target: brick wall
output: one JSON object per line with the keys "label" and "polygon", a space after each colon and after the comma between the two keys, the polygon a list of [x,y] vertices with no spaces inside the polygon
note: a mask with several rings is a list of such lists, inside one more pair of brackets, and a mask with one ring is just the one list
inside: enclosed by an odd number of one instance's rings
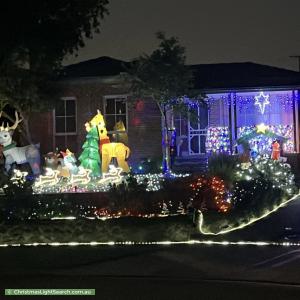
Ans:
{"label": "brick wall", "polygon": [[[61,83],[62,87],[62,92],[61,97],[75,97],[77,101],[77,134],[72,136],[57,136],[53,135],[53,115],[52,111],[47,113],[36,113],[32,115],[30,124],[33,138],[35,142],[40,142],[42,154],[52,151],[57,147],[64,151],[65,145],[78,156],[81,152],[81,147],[86,137],[86,133],[84,124],[96,114],[97,108],[103,112],[103,97],[110,95],[125,95],[129,94],[128,88],[120,84],[110,84],[86,80],[84,81],[65,82]],[[128,105],[128,139],[131,152],[129,163],[133,165],[137,164],[142,158],[154,158],[161,157],[161,122],[160,113],[154,101],[150,99],[145,99]]]}
{"label": "brick wall", "polygon": [[148,98],[149,99],[142,99],[135,103],[135,107],[129,107],[129,112],[128,116],[129,120],[128,125],[128,131],[129,147],[131,148],[132,152],[130,159],[131,164],[134,164],[144,158],[149,158],[160,159],[162,155],[161,136],[161,116],[158,108],[156,104],[152,99]]}

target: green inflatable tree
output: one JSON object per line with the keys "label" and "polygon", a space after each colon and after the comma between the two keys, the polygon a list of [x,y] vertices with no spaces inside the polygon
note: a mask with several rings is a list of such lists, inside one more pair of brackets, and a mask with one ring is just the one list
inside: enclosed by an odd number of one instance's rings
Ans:
{"label": "green inflatable tree", "polygon": [[79,157],[79,161],[80,161],[82,167],[86,169],[90,169],[91,171],[91,176],[96,177],[101,176],[101,160],[99,152],[99,148],[98,144],[99,138],[97,127],[93,126],[89,131],[86,137],[86,141],[84,143],[82,147],[83,151]]}

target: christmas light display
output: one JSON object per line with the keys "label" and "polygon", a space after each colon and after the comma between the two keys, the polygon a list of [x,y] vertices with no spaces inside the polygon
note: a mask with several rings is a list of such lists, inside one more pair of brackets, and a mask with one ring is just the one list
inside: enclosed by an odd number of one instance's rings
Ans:
{"label": "christmas light display", "polygon": [[36,180],[34,184],[35,187],[38,187],[44,185],[52,186],[57,184],[59,182],[59,178],[58,177],[59,172],[58,170],[54,170],[50,168],[46,168],[46,172],[45,175],[40,175]]}
{"label": "christmas light display", "polygon": [[286,138],[286,140],[283,144],[283,151],[287,153],[291,153],[295,151],[293,133],[294,135],[294,130],[292,125],[270,125],[260,124],[255,126],[245,126],[238,129],[238,137],[241,138],[250,134],[254,131],[261,134],[255,136],[249,140],[250,148],[258,148],[259,152],[264,153],[271,153],[272,144],[276,138],[272,136],[263,135],[268,131],[282,137]]}
{"label": "christmas light display", "polygon": [[255,96],[255,101],[254,105],[257,105],[258,106],[261,113],[262,114],[264,114],[266,105],[269,105],[270,103],[269,99],[269,95],[264,95],[264,93],[263,92],[259,92],[261,93],[257,96]]}
{"label": "christmas light display", "polygon": [[84,169],[81,165],[78,169],[78,173],[76,174],[71,174],[70,182],[72,185],[77,184],[87,184],[89,183],[91,179],[90,174],[92,171],[89,169]]}
{"label": "christmas light display", "polygon": [[102,242],[98,241],[82,242],[76,242],[72,241],[68,242],[55,242],[43,243],[39,242],[27,243],[6,243],[0,244],[0,248],[13,247],[36,247],[40,246],[61,247],[92,246],[90,247],[101,246],[138,246],[142,245],[147,246],[159,245],[163,246],[178,245],[208,245],[231,246],[246,246],[248,245],[262,247],[270,246],[285,247],[300,247],[300,242],[285,242],[251,241],[224,241],[202,240],[194,240],[174,241],[170,241],[166,240],[167,241],[124,241],[122,242],[118,241]]}
{"label": "christmas light display", "polygon": [[11,180],[13,184],[25,183],[27,175],[28,175],[28,172],[23,172],[17,169],[14,169],[13,172],[13,174],[11,178],[10,177],[10,182]]}
{"label": "christmas light display", "polygon": [[[240,113],[245,112],[252,108],[256,100],[255,98],[257,96],[245,93],[246,94],[237,93],[239,94],[233,93],[228,93],[215,96],[209,95],[206,99],[209,105],[215,101],[221,100],[229,106],[232,104],[237,106]],[[272,101],[279,104],[285,111],[293,109],[294,100],[299,100],[299,95],[297,92],[293,94],[292,90],[283,93],[269,92],[268,95],[269,96],[268,101],[272,96]]]}
{"label": "christmas light display", "polygon": [[262,174],[266,179],[272,183],[272,187],[285,191],[288,195],[292,195],[295,191],[294,178],[290,165],[276,160],[271,159],[269,156],[265,155],[264,156],[260,156],[255,160],[253,162],[248,168],[240,168],[240,165],[237,166],[238,168],[237,174],[238,180],[252,180],[256,178]]}
{"label": "christmas light display", "polygon": [[206,147],[206,151],[209,152],[226,152],[230,153],[230,145],[229,132],[229,128],[227,127],[209,127],[207,132]]}
{"label": "christmas light display", "polygon": [[[198,178],[196,183],[191,184],[191,187],[195,194],[190,199],[194,207],[200,205],[201,209],[212,209],[216,208],[219,212],[227,212],[230,206],[230,202],[228,196],[228,192],[225,188],[224,181],[216,177],[208,178],[202,176]],[[199,205],[197,202],[200,200]],[[214,203],[209,203],[211,201]]]}
{"label": "christmas light display", "polygon": [[[56,185],[52,185],[44,184],[46,185],[36,184],[33,185],[33,192],[36,194],[46,194],[69,193],[76,193],[99,192],[107,192],[110,188],[110,184],[116,183],[117,184],[125,180],[127,175],[121,175],[122,169],[114,166],[110,164],[109,172],[103,174],[103,178],[99,180],[91,180],[86,183],[82,182],[77,182],[75,187],[71,180],[60,180]],[[165,174],[160,173],[158,174],[136,174],[132,176],[137,180],[138,184],[147,183],[146,191],[157,191],[161,189],[161,183],[166,179]],[[176,174],[172,172],[168,174],[168,178],[182,178],[190,176],[190,174]]]}
{"label": "christmas light display", "polygon": [[[271,214],[277,211],[288,203],[297,199],[299,199],[300,193],[299,193],[287,200],[282,201],[281,205],[276,206],[271,210],[270,210],[263,214],[259,217],[255,218],[253,218],[247,222],[243,223],[238,226],[230,228],[225,230],[221,230],[218,232],[214,232],[208,231],[203,228],[204,220],[204,219],[203,215],[201,211],[197,211],[199,212],[199,216],[198,227],[200,233],[204,235],[215,235],[213,236],[226,234],[230,232],[242,229],[254,223],[267,217]],[[291,244],[287,243],[287,246]]]}

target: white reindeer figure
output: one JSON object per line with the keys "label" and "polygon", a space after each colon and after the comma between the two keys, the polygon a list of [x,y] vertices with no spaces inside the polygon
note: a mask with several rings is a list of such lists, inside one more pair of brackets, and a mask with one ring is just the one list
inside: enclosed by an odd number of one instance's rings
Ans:
{"label": "white reindeer figure", "polygon": [[[3,147],[3,154],[5,157],[5,168],[8,173],[14,163],[19,164],[29,163],[34,175],[40,175],[40,154],[37,146],[33,145],[29,145],[22,147],[17,147],[15,142],[12,141],[12,136],[14,131],[22,120],[19,117],[17,111],[15,111],[15,122],[13,126],[8,125],[4,126],[4,121],[0,128],[0,143]],[[2,114],[0,111],[0,118]]]}

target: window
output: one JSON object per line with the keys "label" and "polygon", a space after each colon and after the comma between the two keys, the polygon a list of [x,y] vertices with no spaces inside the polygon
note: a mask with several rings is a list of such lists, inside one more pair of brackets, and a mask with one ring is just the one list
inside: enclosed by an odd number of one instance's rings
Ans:
{"label": "window", "polygon": [[55,116],[55,133],[58,135],[69,135],[76,134],[76,100],[77,99],[69,97],[71,98],[62,98],[60,102],[59,100],[56,105],[54,114]]}
{"label": "window", "polygon": [[127,113],[126,96],[106,96],[104,99],[104,113],[107,131],[109,132],[114,131],[114,127],[117,122],[122,121],[127,131]]}

